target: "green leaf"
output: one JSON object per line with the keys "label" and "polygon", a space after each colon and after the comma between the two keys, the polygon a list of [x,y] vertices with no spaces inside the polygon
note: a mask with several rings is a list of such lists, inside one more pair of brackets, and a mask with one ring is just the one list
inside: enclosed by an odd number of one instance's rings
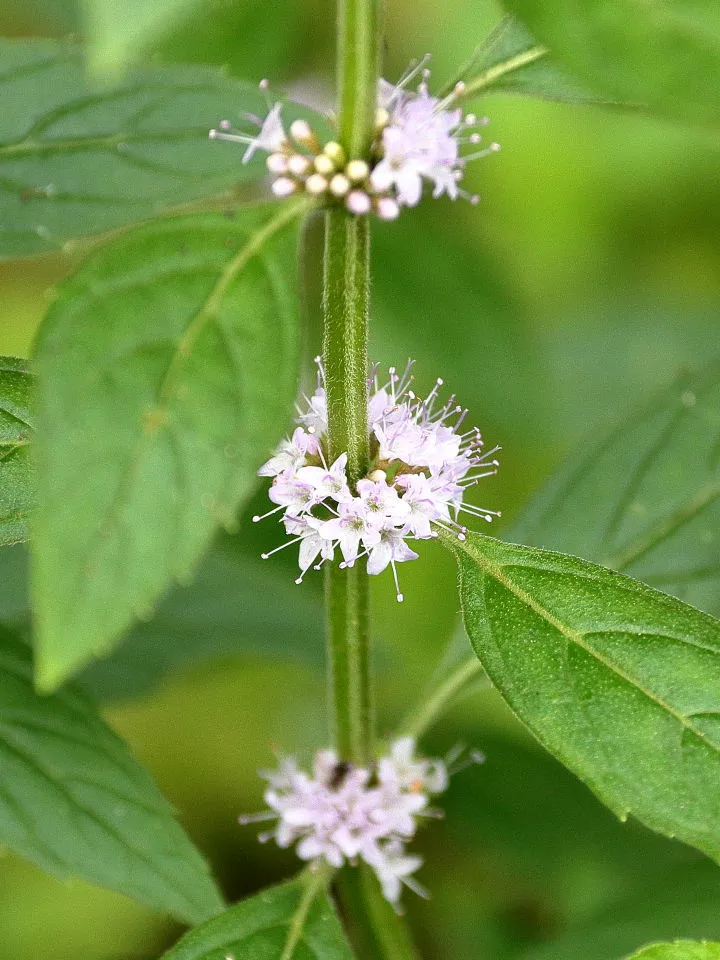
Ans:
{"label": "green leaf", "polygon": [[172,206],[222,194],[240,181],[257,177],[265,170],[260,162],[243,166],[240,152],[231,145],[208,142],[208,129],[225,117],[234,119],[246,112],[264,113],[264,102],[256,87],[224,76],[219,70],[195,67],[145,67],[135,70],[114,88],[95,88],[87,81],[82,52],[77,46],[48,40],[0,40],[0,93],[4,101],[0,121],[0,257],[19,256],[61,248],[69,238],[92,235],[153,216]]}
{"label": "green leaf", "polygon": [[[300,591],[294,583],[294,573],[261,560],[258,551],[251,552],[224,536],[202,561],[196,577],[190,585],[173,587],[160,604],[157,613],[148,623],[138,623],[107,658],[91,664],[80,674],[78,682],[91,694],[104,700],[131,698],[153,689],[160,680],[186,665],[224,655],[273,657],[283,661],[293,660],[319,667],[323,661],[322,631],[324,620],[320,597],[309,585]],[[242,529],[236,540],[242,541],[247,531]]]}
{"label": "green leaf", "polygon": [[200,922],[221,910],[224,904],[201,857],[175,820],[171,807],[159,793],[152,780],[79,692],[70,687],[48,698],[34,692],[29,649],[0,628],[0,843],[58,877],[79,876],[96,885],[108,887],[191,924]]}
{"label": "green leaf", "polygon": [[218,525],[234,526],[237,510],[256,485],[255,470],[272,449],[289,417],[296,389],[298,342],[295,290],[296,222],[305,202],[247,208],[232,219],[210,213],[153,222],[123,236],[90,259],[61,289],[40,331],[37,347],[39,504],[34,528],[33,585],[39,684],[49,690],[93,656],[105,652],[129,626],[135,615],[147,619],[156,600],[174,578],[187,581]]}
{"label": "green leaf", "polygon": [[266,890],[235,905],[218,917],[186,934],[174,948],[164,955],[163,960],[224,960],[227,956],[239,960],[352,960],[352,953],[325,890],[327,878],[306,874],[300,878]]}
{"label": "green leaf", "polygon": [[507,0],[507,6],[546,45],[584,81],[615,99],[646,105],[662,113],[684,120],[720,121],[720,101],[717,94],[720,79],[720,7],[712,0],[665,0],[661,3],[629,3],[625,0],[560,0],[550,5],[545,0]]}
{"label": "green leaf", "polygon": [[553,59],[548,48],[538,43],[525,26],[509,15],[502,20],[443,92],[448,94],[459,80],[467,86],[462,99],[471,99],[481,94],[501,92],[525,94],[552,101],[588,103],[617,104],[617,100],[588,89],[575,77]]}
{"label": "green leaf", "polygon": [[[283,567],[262,561],[254,543],[247,549],[247,527],[235,539],[223,535],[203,559],[191,584],[172,587],[160,603],[152,620],[136,624],[107,657],[89,664],[78,676],[77,684],[94,698],[103,701],[130,699],[153,690],[162,679],[189,665],[223,655],[271,657],[321,667],[323,614],[319,593],[308,583],[302,591],[293,584],[295,574]],[[0,621],[30,634],[30,612],[27,578],[27,556],[22,548],[0,550]]]}
{"label": "green leaf", "polygon": [[117,75],[128,62],[134,60],[156,40],[169,31],[176,23],[191,14],[196,7],[202,5],[199,0],[165,0],[162,4],[148,3],[143,0],[127,0],[122,4],[109,0],[83,0],[84,17],[89,46],[88,55],[91,70],[102,75]]}
{"label": "green leaf", "polygon": [[505,543],[471,534],[465,542],[447,538],[457,557],[463,619],[473,646],[486,671],[512,709],[542,743],[585,782],[622,819],[631,813],[651,829],[678,838],[720,861],[720,622],[639,582],[573,557]]}
{"label": "green leaf", "polygon": [[29,445],[33,432],[33,418],[30,408],[30,397],[33,380],[26,362],[15,358],[0,357],[0,546],[21,542],[27,539],[28,514],[34,501],[34,478],[30,457]]}
{"label": "green leaf", "polygon": [[512,540],[587,557],[598,563],[629,574],[713,614],[720,615],[720,375],[720,364],[714,364],[698,376],[687,372],[622,425],[592,441],[573,456],[528,507],[508,535]]}
{"label": "green leaf", "polygon": [[698,942],[686,940],[678,940],[673,943],[658,944],[650,945],[626,960],[720,960],[720,943]]}

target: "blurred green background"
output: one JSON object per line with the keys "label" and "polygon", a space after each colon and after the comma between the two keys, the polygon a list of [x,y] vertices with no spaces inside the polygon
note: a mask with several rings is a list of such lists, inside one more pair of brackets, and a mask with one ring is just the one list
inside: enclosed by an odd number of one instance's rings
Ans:
{"label": "blurred green background", "polygon": [[[484,505],[502,509],[505,525],[576,441],[670,380],[680,366],[720,355],[720,137],[715,133],[619,112],[495,96],[479,103],[504,151],[471,167],[466,180],[484,199],[479,207],[439,200],[375,230],[373,358],[387,365],[415,357],[420,381],[442,376],[465,404],[489,441],[503,444],[502,473],[481,490]],[[427,859],[420,878],[434,892],[431,903],[406,902],[426,958],[513,960],[614,960],[650,939],[720,937],[720,870],[694,852],[629,824],[621,825],[571,776],[536,745],[490,689],[466,700],[427,745],[442,753],[460,740],[485,751],[487,764],[457,777],[447,798],[447,822],[434,826],[419,840]],[[230,645],[208,643],[198,663],[178,669],[152,690],[107,704],[107,717],[149,767],[221,877],[229,897],[237,898],[294,870],[293,858],[257,845],[253,830],[236,826],[236,816],[262,806],[256,769],[271,762],[271,747],[306,754],[325,737],[318,583],[308,583],[285,602],[303,604],[310,629],[293,643],[275,645],[272,656],[252,655],[251,629]],[[158,61],[226,64],[239,78],[271,77],[276,86],[321,103],[332,102],[333,6],[328,0],[216,0],[168,34],[153,52]],[[50,878],[8,855],[0,865],[0,960],[50,957],[57,960],[150,960],[178,935],[176,926],[118,896]],[[389,577],[374,583],[381,683],[379,713],[386,733],[428,679],[457,625],[452,561],[433,544],[422,550],[423,559],[402,569],[405,604],[397,606]],[[496,3],[473,0],[388,0],[385,75],[396,78],[411,58],[432,50],[434,75],[441,84],[503,15]],[[52,284],[74,266],[70,255],[0,264],[0,353],[27,356]],[[0,32],[16,36],[82,34],[81,19],[68,0],[4,0],[0,14]],[[252,621],[271,618],[273,592],[259,590]],[[230,549],[261,551],[264,531],[255,529]]]}

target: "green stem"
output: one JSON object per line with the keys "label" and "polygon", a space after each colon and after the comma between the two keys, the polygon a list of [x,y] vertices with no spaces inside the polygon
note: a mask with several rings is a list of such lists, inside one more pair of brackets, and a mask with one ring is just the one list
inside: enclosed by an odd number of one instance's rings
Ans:
{"label": "green stem", "polygon": [[369,218],[353,216],[342,208],[333,208],[326,213],[323,307],[324,323],[323,349],[328,409],[329,455],[331,463],[345,451],[348,456],[348,476],[351,484],[355,484],[367,471],[369,452],[367,413],[367,353],[369,298]]}
{"label": "green stem", "polygon": [[454,669],[429,697],[423,699],[420,705],[411,713],[402,726],[402,734],[418,739],[427,731],[469,681],[482,673],[483,669],[480,661],[473,657]]}
{"label": "green stem", "polygon": [[[324,332],[323,349],[328,411],[328,448],[330,463],[346,452],[348,479],[353,486],[367,472],[369,455],[367,412],[367,347],[369,300],[369,226],[367,218],[353,216],[338,207],[326,213],[326,230],[323,303]],[[361,561],[345,571],[336,564],[328,565],[326,595],[330,706],[336,747],[343,760],[366,764],[373,756],[373,737],[369,630],[368,621],[369,593],[365,563]]]}
{"label": "green stem", "polygon": [[366,960],[418,960],[419,955],[413,943],[406,923],[383,896],[378,882],[371,869],[365,863],[355,867],[346,868],[339,873],[336,880],[338,895],[353,947],[358,956]]}
{"label": "green stem", "polygon": [[364,765],[373,758],[374,748],[368,613],[369,584],[364,562],[359,562],[351,569],[341,570],[336,563],[328,565],[326,585],[327,631],[329,674],[329,696],[335,746],[342,760]]}
{"label": "green stem", "polygon": [[380,26],[379,0],[338,0],[337,7],[338,22],[337,30],[338,114],[339,138],[350,158],[367,158],[372,139],[377,97],[377,83],[379,74]]}

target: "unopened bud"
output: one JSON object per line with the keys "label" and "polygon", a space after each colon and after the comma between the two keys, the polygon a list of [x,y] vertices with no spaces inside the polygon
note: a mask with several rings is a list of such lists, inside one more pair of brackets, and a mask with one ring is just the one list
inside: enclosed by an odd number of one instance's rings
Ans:
{"label": "unopened bud", "polygon": [[320,153],[321,146],[316,135],[306,120],[302,119],[298,119],[293,121],[290,127],[290,133],[293,139],[298,143],[308,148],[314,153]]}
{"label": "unopened bud", "polygon": [[345,173],[352,183],[361,183],[367,180],[370,171],[367,163],[362,160],[353,160],[346,166]]}
{"label": "unopened bud", "polygon": [[387,126],[390,120],[390,116],[389,112],[386,108],[378,107],[375,113],[375,130],[378,134]]}
{"label": "unopened bud", "polygon": [[400,207],[397,201],[391,197],[382,197],[377,200],[376,207],[377,216],[381,219],[387,221],[392,221],[398,218],[400,211]]}
{"label": "unopened bud", "polygon": [[330,191],[336,198],[341,198],[347,195],[351,188],[350,180],[343,174],[337,174],[331,178],[329,186]]}
{"label": "unopened bud", "polygon": [[271,189],[274,195],[280,198],[290,197],[296,190],[298,186],[297,182],[287,177],[280,177],[272,182]]}
{"label": "unopened bud", "polygon": [[363,191],[357,190],[353,190],[346,196],[346,206],[349,211],[356,215],[364,215],[370,212],[372,204],[369,195]]}
{"label": "unopened bud", "polygon": [[315,173],[310,175],[305,182],[305,188],[310,195],[319,196],[326,192],[328,188],[328,180],[319,173]]}
{"label": "unopened bud", "polygon": [[282,153],[271,153],[266,160],[266,164],[268,171],[274,174],[279,175],[285,174],[288,169],[288,165],[287,158]]}
{"label": "unopened bud", "polygon": [[320,174],[324,176],[330,176],[336,171],[336,165],[330,157],[323,153],[315,156],[314,163],[315,170]]}
{"label": "unopened bud", "polygon": [[287,168],[289,172],[296,176],[301,177],[308,173],[311,165],[308,158],[301,154],[292,154],[287,161]]}
{"label": "unopened bud", "polygon": [[346,155],[342,145],[335,141],[330,141],[323,147],[323,153],[331,159],[337,167],[343,167],[346,162]]}

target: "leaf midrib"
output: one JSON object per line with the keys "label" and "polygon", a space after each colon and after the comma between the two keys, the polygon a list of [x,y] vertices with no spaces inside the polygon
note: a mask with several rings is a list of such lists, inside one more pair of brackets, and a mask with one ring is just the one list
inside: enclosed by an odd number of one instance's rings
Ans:
{"label": "leaf midrib", "polygon": [[[298,203],[289,203],[261,229],[255,232],[236,255],[226,264],[205,301],[190,321],[183,335],[179,340],[171,358],[158,391],[158,401],[155,407],[148,412],[150,417],[157,417],[159,423],[164,423],[172,380],[191,355],[194,344],[207,323],[215,318],[217,308],[228,287],[239,273],[273,235],[302,214],[307,207],[305,199]],[[135,444],[115,494],[105,513],[103,520],[98,525],[98,531],[90,542],[88,552],[88,563],[92,563],[97,545],[107,539],[108,526],[116,527],[119,514],[123,507],[128,487],[133,473],[136,469],[145,443],[156,434],[144,428]]]}
{"label": "leaf midrib", "polygon": [[[597,661],[625,682],[643,694],[656,705],[671,715],[685,728],[720,755],[720,747],[709,741],[704,733],[693,725],[689,719],[666,702],[584,641],[585,634],[566,625],[510,578],[503,574],[504,564],[499,566],[491,561],[476,548],[471,549],[469,544],[455,543],[454,548],[464,553],[486,573],[492,577],[569,641],[585,651]],[[527,569],[536,569],[529,565]],[[618,632],[609,630],[605,632]]]}

